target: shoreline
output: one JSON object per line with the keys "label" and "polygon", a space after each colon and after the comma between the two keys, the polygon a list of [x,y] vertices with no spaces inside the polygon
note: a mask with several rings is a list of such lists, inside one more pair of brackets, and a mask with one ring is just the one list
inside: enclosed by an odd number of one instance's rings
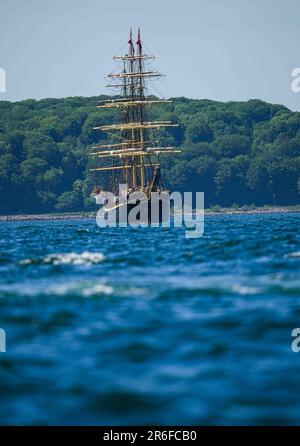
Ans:
{"label": "shoreline", "polygon": [[89,213],[67,213],[65,214],[27,214],[5,215],[0,215],[0,222],[19,221],[36,221],[57,220],[68,220],[83,219],[94,219],[97,214]]}
{"label": "shoreline", "polygon": [[[0,222],[21,221],[38,221],[59,220],[94,219],[96,216],[96,212],[77,212],[79,213],[51,214],[26,214],[4,215],[0,215]],[[300,207],[283,207],[265,208],[241,209],[234,209],[226,208],[218,210],[205,209],[204,214],[208,216],[219,215],[246,215],[267,214],[271,214],[275,213],[280,214],[287,214],[300,213]]]}

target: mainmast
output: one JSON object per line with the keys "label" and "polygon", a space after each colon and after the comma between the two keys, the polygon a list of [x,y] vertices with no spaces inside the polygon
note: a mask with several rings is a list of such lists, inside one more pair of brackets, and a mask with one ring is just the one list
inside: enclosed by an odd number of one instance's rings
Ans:
{"label": "mainmast", "polygon": [[[144,118],[144,107],[143,103],[144,99],[144,89],[142,73],[143,74],[142,58],[141,60],[142,52],[142,45],[140,35],[140,27],[138,30],[138,38],[136,43],[138,51],[138,67],[140,76],[139,79],[139,83],[138,87],[139,91],[139,99],[141,103],[139,107],[140,113],[140,123],[143,124]],[[145,185],[145,170],[144,155],[140,154],[140,161],[141,165],[140,169],[141,185],[142,189]],[[140,128],[140,133],[141,151],[144,152],[144,138],[145,128]]]}
{"label": "mainmast", "polygon": [[[148,107],[158,104],[172,102],[164,99],[151,99],[145,95],[146,81],[150,79],[163,77],[161,73],[145,69],[145,62],[154,58],[153,54],[144,54],[142,45],[141,36],[139,28],[136,44],[136,47],[133,42],[132,31],[131,29],[128,42],[129,47],[128,54],[113,57],[122,64],[121,71],[107,76],[111,82],[106,87],[111,88],[119,88],[121,92],[120,99],[101,101],[97,108],[114,108],[121,110],[120,123],[95,127],[93,129],[107,132],[120,131],[120,142],[116,144],[97,145],[91,148],[95,150],[90,154],[99,158],[112,158],[121,160],[122,164],[110,166],[93,168],[92,171],[107,171],[122,170],[128,190],[147,190],[150,194],[157,186],[152,178],[159,178],[158,171],[160,167],[158,156],[162,153],[174,153],[181,152],[173,147],[155,147],[150,137],[149,131],[166,127],[173,127],[178,126],[166,120],[154,121],[149,120],[147,112]],[[153,157],[157,158],[155,163]]]}

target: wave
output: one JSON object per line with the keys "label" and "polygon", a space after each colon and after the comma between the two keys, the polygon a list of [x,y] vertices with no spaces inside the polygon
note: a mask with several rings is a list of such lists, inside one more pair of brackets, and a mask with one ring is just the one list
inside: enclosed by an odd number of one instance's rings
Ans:
{"label": "wave", "polygon": [[231,287],[231,288],[234,293],[241,295],[253,295],[258,294],[263,292],[263,288],[256,287],[243,285],[239,284],[236,284]]}
{"label": "wave", "polygon": [[288,258],[300,258],[300,251],[295,251],[297,252],[293,252],[286,254],[287,259]]}
{"label": "wave", "polygon": [[63,265],[73,264],[74,265],[88,265],[101,263],[105,260],[105,256],[101,253],[97,253],[85,251],[81,253],[76,253],[74,252],[68,253],[50,254],[43,258],[33,259],[24,259],[20,261],[20,265],[44,264]]}
{"label": "wave", "polygon": [[37,288],[38,294],[62,296],[62,297],[75,296],[79,297],[90,298],[100,296],[109,296],[113,295],[121,297],[128,297],[141,296],[146,294],[145,288],[140,288],[133,286],[124,286],[116,285],[118,286],[113,286],[104,282],[88,281],[82,281],[78,282],[69,282],[53,285],[49,287],[49,289],[43,291],[41,288]]}
{"label": "wave", "polygon": [[92,284],[84,282],[80,283],[68,283],[52,286],[47,293],[48,294],[59,296],[77,295],[83,297],[91,297],[103,295],[111,295],[115,291],[113,287],[103,283]]}
{"label": "wave", "polygon": [[86,298],[108,295],[114,294],[115,290],[113,287],[105,283],[98,283],[87,281],[76,282],[76,281],[57,283],[59,284],[52,284],[42,281],[34,284],[26,284],[26,286],[17,284],[0,286],[0,291],[1,297],[45,297],[49,296],[66,297],[82,297]]}
{"label": "wave", "polygon": [[149,291],[147,288],[117,283],[107,283],[107,281],[103,279],[84,280],[78,279],[64,280],[53,283],[51,279],[41,279],[43,280],[31,281],[27,281],[22,283],[6,284],[0,285],[0,298],[25,297],[32,297],[36,298],[41,297],[83,298],[94,298],[108,296],[132,298],[144,296],[149,296]]}

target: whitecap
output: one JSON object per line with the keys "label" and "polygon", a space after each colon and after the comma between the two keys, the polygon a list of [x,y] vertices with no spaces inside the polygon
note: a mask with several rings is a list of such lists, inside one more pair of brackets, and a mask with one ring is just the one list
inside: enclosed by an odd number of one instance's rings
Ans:
{"label": "whitecap", "polygon": [[28,265],[29,265],[33,263],[34,263],[33,259],[24,259],[19,262],[20,265],[25,265],[23,266]]}
{"label": "whitecap", "polygon": [[261,292],[261,289],[257,287],[253,287],[237,284],[232,286],[232,290],[238,294],[243,295],[247,295],[251,294],[253,295],[257,294]]}
{"label": "whitecap", "polygon": [[93,297],[110,295],[114,293],[115,289],[111,286],[104,283],[98,283],[87,281],[78,281],[64,282],[53,284],[45,283],[44,281],[40,281],[26,286],[18,284],[0,286],[0,293],[1,297],[8,296],[26,296],[35,297],[42,296],[73,297],[82,297],[86,298]]}
{"label": "whitecap", "polygon": [[85,297],[89,297],[97,295],[111,295],[114,291],[113,287],[103,284],[98,284],[89,288],[86,288],[82,290],[82,295]]}
{"label": "whitecap", "polygon": [[69,252],[71,253],[65,253],[49,254],[45,257],[41,259],[24,259],[19,262],[21,265],[40,264],[67,265],[67,264],[80,265],[88,265],[101,263],[105,260],[105,256],[101,253],[89,252],[90,251],[85,251],[81,253]]}
{"label": "whitecap", "polygon": [[46,294],[56,295],[59,296],[78,295],[84,297],[90,297],[100,295],[111,295],[114,291],[113,287],[110,286],[103,283],[94,284],[92,285],[86,282],[80,282],[78,283],[63,283],[58,285],[50,286]]}
{"label": "whitecap", "polygon": [[295,251],[297,252],[293,252],[286,254],[286,256],[284,257],[291,258],[296,258],[300,257],[300,251]]}

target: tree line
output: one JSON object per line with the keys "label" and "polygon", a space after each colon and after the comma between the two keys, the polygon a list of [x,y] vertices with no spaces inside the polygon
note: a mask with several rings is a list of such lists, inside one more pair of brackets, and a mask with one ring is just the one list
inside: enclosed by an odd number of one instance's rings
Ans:
{"label": "tree line", "polygon": [[[300,193],[300,113],[291,111],[282,105],[274,105],[258,100],[225,103],[209,100],[198,100],[183,98],[174,98],[172,103],[155,107],[151,111],[151,119],[172,120],[178,127],[156,131],[154,138],[158,140],[160,145],[173,145],[182,149],[182,154],[161,156],[162,173],[169,189],[183,191],[205,191],[205,207],[217,205],[293,205],[299,203]],[[83,98],[77,97],[58,99],[28,100],[17,102],[0,101],[0,214],[82,211],[95,209],[95,202],[88,196],[96,183],[109,188],[110,175],[106,173],[93,173],[88,170],[95,162],[89,155],[91,146],[100,143],[112,143],[117,137],[93,130],[94,126],[116,122],[116,113],[109,109],[96,110],[97,101],[108,96]]]}

